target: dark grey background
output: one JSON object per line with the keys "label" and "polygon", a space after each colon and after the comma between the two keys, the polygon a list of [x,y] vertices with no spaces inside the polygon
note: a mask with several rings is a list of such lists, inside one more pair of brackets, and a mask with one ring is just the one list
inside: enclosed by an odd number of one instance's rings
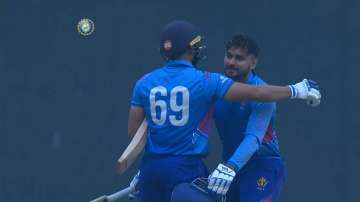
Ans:
{"label": "dark grey background", "polygon": [[[358,189],[360,180],[359,169],[360,144],[358,109],[355,105],[359,102],[358,79],[359,70],[360,0],[312,0],[292,1],[278,0],[237,1],[111,0],[64,0],[60,1],[40,0],[0,0],[0,201],[58,202],[71,201],[87,201],[101,194],[113,192],[127,185],[136,168],[128,172],[126,176],[118,176],[115,171],[115,163],[118,156],[125,148],[129,141],[126,134],[127,116],[132,87],[137,79],[155,67],[162,64],[158,51],[158,40],[160,31],[165,24],[174,19],[186,19],[198,26],[208,38],[208,59],[204,64],[204,69],[221,72],[224,50],[224,43],[234,32],[245,32],[251,34],[258,41],[262,51],[258,71],[269,83],[283,85],[309,77],[318,81],[322,87],[323,101],[319,108],[310,108],[300,101],[279,102],[277,126],[282,152],[288,164],[288,179],[281,201],[302,202],[359,202]],[[96,31],[89,37],[82,37],[76,30],[77,21],[85,17],[92,19],[96,25]],[[207,160],[211,169],[218,161],[220,148],[214,131],[210,156]]]}

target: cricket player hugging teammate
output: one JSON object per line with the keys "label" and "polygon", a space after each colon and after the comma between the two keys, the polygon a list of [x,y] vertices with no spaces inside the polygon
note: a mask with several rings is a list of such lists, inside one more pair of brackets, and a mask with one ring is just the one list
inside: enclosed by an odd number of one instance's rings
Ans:
{"label": "cricket player hugging teammate", "polygon": [[[215,201],[224,199],[234,179],[233,191],[242,193],[248,190],[250,194],[244,198],[235,195],[228,200],[245,202],[276,200],[276,187],[271,190],[266,190],[267,196],[258,195],[256,191],[251,191],[253,184],[247,188],[241,188],[242,183],[238,179],[253,183],[253,179],[256,174],[254,169],[254,176],[244,174],[251,166],[245,166],[251,157],[257,156],[259,150],[272,148],[263,146],[264,138],[271,144],[275,141],[274,136],[266,136],[267,132],[273,134],[272,123],[275,106],[274,101],[290,99],[303,99],[311,106],[316,106],[320,104],[321,96],[318,84],[314,81],[306,79],[292,85],[280,86],[266,85],[254,71],[257,60],[258,49],[253,40],[246,35],[234,36],[232,40],[228,42],[224,62],[226,76],[216,73],[202,71],[197,69],[198,62],[204,58],[205,45],[202,37],[193,25],[185,21],[174,21],[165,26],[161,34],[160,45],[161,54],[165,61],[164,65],[143,76],[135,85],[129,114],[128,127],[128,133],[133,139],[126,151],[119,160],[119,169],[121,173],[125,171],[145,146],[145,152],[140,167],[138,178],[139,201],[144,202]],[[237,132],[242,139],[237,138],[231,146],[223,137],[225,155],[223,160],[213,172],[209,173],[202,160],[208,154],[208,140],[209,126],[215,106],[215,121],[220,134],[231,137]],[[263,172],[261,165],[273,166],[275,170],[282,165],[278,155],[274,155],[276,161],[261,160],[257,161],[259,172]],[[264,180],[259,182],[262,187],[266,183],[275,183],[278,176],[269,176]],[[244,110],[235,110],[234,106],[241,106]],[[237,128],[240,122],[244,124],[243,128]],[[238,118],[239,123],[231,117]],[[274,178],[274,182],[266,181]],[[229,125],[234,122],[234,126]]]}

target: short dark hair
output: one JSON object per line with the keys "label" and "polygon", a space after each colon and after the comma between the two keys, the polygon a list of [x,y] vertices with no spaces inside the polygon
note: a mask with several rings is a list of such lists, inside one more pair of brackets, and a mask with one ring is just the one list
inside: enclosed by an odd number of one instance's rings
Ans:
{"label": "short dark hair", "polygon": [[170,60],[176,60],[181,59],[182,56],[186,53],[191,50],[190,45],[187,49],[179,53],[173,54],[169,54],[166,58]]}
{"label": "short dark hair", "polygon": [[248,35],[243,33],[241,33],[234,35],[226,44],[226,50],[228,50],[231,48],[241,48],[247,52],[247,54],[251,54],[255,56],[256,57],[258,57],[260,50],[255,40]]}

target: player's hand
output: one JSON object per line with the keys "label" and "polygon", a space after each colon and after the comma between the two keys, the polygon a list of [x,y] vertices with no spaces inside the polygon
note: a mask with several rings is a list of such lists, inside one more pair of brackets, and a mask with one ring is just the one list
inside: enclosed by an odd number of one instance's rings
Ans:
{"label": "player's hand", "polygon": [[305,99],[309,105],[315,107],[319,105],[321,100],[321,95],[320,91],[319,86],[316,81],[305,79],[304,80],[298,83],[289,86],[291,90],[292,95],[291,98]]}
{"label": "player's hand", "polygon": [[130,197],[128,198],[136,198],[138,196],[139,192],[138,188],[137,186],[139,181],[140,171],[138,171],[136,175],[133,178],[130,184],[130,188],[131,187],[133,191],[130,192],[128,196]]}
{"label": "player's hand", "polygon": [[236,173],[233,169],[228,166],[227,166],[224,164],[220,163],[217,167],[208,178],[209,181],[208,188],[209,189],[216,193],[221,195],[225,195],[229,189],[230,186],[236,174]]}

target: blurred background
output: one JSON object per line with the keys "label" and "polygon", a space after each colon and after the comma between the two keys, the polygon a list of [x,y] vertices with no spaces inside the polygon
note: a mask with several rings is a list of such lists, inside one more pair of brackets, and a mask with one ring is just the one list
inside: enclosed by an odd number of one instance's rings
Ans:
{"label": "blurred background", "polygon": [[[114,192],[128,185],[136,169],[136,165],[123,176],[116,175],[115,164],[118,157],[130,141],[127,135],[127,116],[133,85],[141,76],[162,64],[158,49],[160,31],[164,25],[174,19],[185,19],[196,25],[206,36],[208,48],[208,58],[202,65],[201,69],[222,72],[225,41],[238,32],[248,33],[256,39],[261,49],[260,63],[256,70],[268,83],[283,85],[299,81],[303,78],[312,78],[320,83],[323,96],[322,106],[315,108],[310,108],[300,101],[286,101],[278,103],[277,129],[282,153],[287,163],[288,177],[281,201],[294,202],[359,202],[358,190],[360,179],[360,136],[358,75],[360,71],[359,51],[360,39],[360,0],[304,0],[300,1],[270,0],[245,1],[135,0],[64,0],[60,1],[42,0],[0,0],[0,201],[13,202],[17,201],[40,202],[88,201],[100,195]],[[221,149],[215,130],[212,136],[210,154],[206,161],[211,169],[218,163]],[[89,18],[95,22],[95,32],[86,38],[78,33],[76,25],[83,18]]]}

